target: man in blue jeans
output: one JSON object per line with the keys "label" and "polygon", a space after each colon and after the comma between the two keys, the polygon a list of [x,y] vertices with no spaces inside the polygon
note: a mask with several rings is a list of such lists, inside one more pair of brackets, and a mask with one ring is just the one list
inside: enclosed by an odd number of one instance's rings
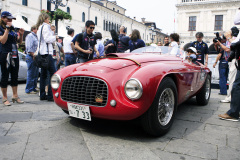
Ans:
{"label": "man in blue jeans", "polygon": [[74,29],[70,28],[69,28],[67,33],[68,35],[68,36],[64,38],[63,42],[63,46],[65,55],[65,66],[71,65],[76,63],[76,58],[75,53],[76,53],[74,45],[72,41],[73,39],[74,33]]}
{"label": "man in blue jeans", "polygon": [[37,32],[37,28],[36,26],[32,26],[31,29],[31,33],[30,33],[27,35],[25,44],[26,50],[26,60],[28,69],[27,74],[27,79],[25,91],[28,94],[36,94],[37,92],[36,88],[37,86],[37,82],[39,71],[38,73],[38,68],[35,64],[34,60],[33,59],[34,53],[37,49],[38,45],[38,39],[36,34]]}
{"label": "man in blue jeans", "polygon": [[221,41],[221,42],[217,40],[218,41],[214,42],[215,48],[218,53],[219,53],[213,66],[214,69],[216,65],[219,60],[219,77],[220,79],[219,81],[220,93],[218,94],[223,95],[227,95],[227,82],[229,70],[228,62],[227,60],[230,54],[230,47],[231,43],[227,40],[223,38]]}

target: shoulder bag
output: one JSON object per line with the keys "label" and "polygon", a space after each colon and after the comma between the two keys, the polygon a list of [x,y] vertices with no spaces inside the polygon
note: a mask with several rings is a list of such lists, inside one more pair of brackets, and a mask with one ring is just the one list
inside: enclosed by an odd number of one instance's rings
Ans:
{"label": "shoulder bag", "polygon": [[[40,53],[40,47],[42,35],[42,33],[43,25],[41,29],[40,39],[38,52],[36,57],[35,58],[35,62],[37,66],[38,67],[44,69],[48,69],[50,65],[49,53],[48,52],[47,56],[41,56]],[[47,45],[47,51],[48,49],[48,43]]]}

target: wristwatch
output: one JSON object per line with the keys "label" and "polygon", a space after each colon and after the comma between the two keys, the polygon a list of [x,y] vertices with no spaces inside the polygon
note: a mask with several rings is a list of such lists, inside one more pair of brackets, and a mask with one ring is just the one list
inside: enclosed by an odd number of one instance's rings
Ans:
{"label": "wristwatch", "polygon": [[8,29],[8,31],[11,27],[7,25],[6,24],[6,29]]}

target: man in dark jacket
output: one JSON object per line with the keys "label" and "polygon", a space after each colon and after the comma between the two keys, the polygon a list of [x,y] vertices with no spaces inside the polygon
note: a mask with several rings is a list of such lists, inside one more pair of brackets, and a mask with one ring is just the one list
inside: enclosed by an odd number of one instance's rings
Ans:
{"label": "man in dark jacket", "polygon": [[208,49],[208,45],[204,42],[202,40],[204,36],[202,32],[197,32],[195,36],[196,36],[197,41],[195,41],[191,44],[191,48],[192,47],[196,48],[197,52],[197,61],[201,63],[206,66],[207,66],[208,62],[208,55],[209,51]]}
{"label": "man in dark jacket", "polygon": [[123,26],[121,26],[120,29],[119,40],[117,48],[117,52],[119,53],[123,53],[129,49],[129,43],[130,39],[127,35],[126,37],[126,28]]}
{"label": "man in dark jacket", "polygon": [[93,54],[95,50],[97,57],[99,57],[99,53],[95,46],[96,42],[95,35],[94,37],[93,30],[95,29],[95,25],[93,21],[89,20],[85,23],[86,32],[78,34],[77,40],[75,44],[75,48],[78,52],[78,63],[83,63],[93,59]]}

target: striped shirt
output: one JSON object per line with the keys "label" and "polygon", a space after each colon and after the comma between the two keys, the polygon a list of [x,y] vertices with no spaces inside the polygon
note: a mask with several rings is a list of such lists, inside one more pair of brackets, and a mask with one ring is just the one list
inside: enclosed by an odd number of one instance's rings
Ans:
{"label": "striped shirt", "polygon": [[37,50],[38,44],[38,40],[37,35],[33,32],[32,32],[28,34],[25,41],[26,53],[29,54],[29,52],[33,52],[33,53]]}

